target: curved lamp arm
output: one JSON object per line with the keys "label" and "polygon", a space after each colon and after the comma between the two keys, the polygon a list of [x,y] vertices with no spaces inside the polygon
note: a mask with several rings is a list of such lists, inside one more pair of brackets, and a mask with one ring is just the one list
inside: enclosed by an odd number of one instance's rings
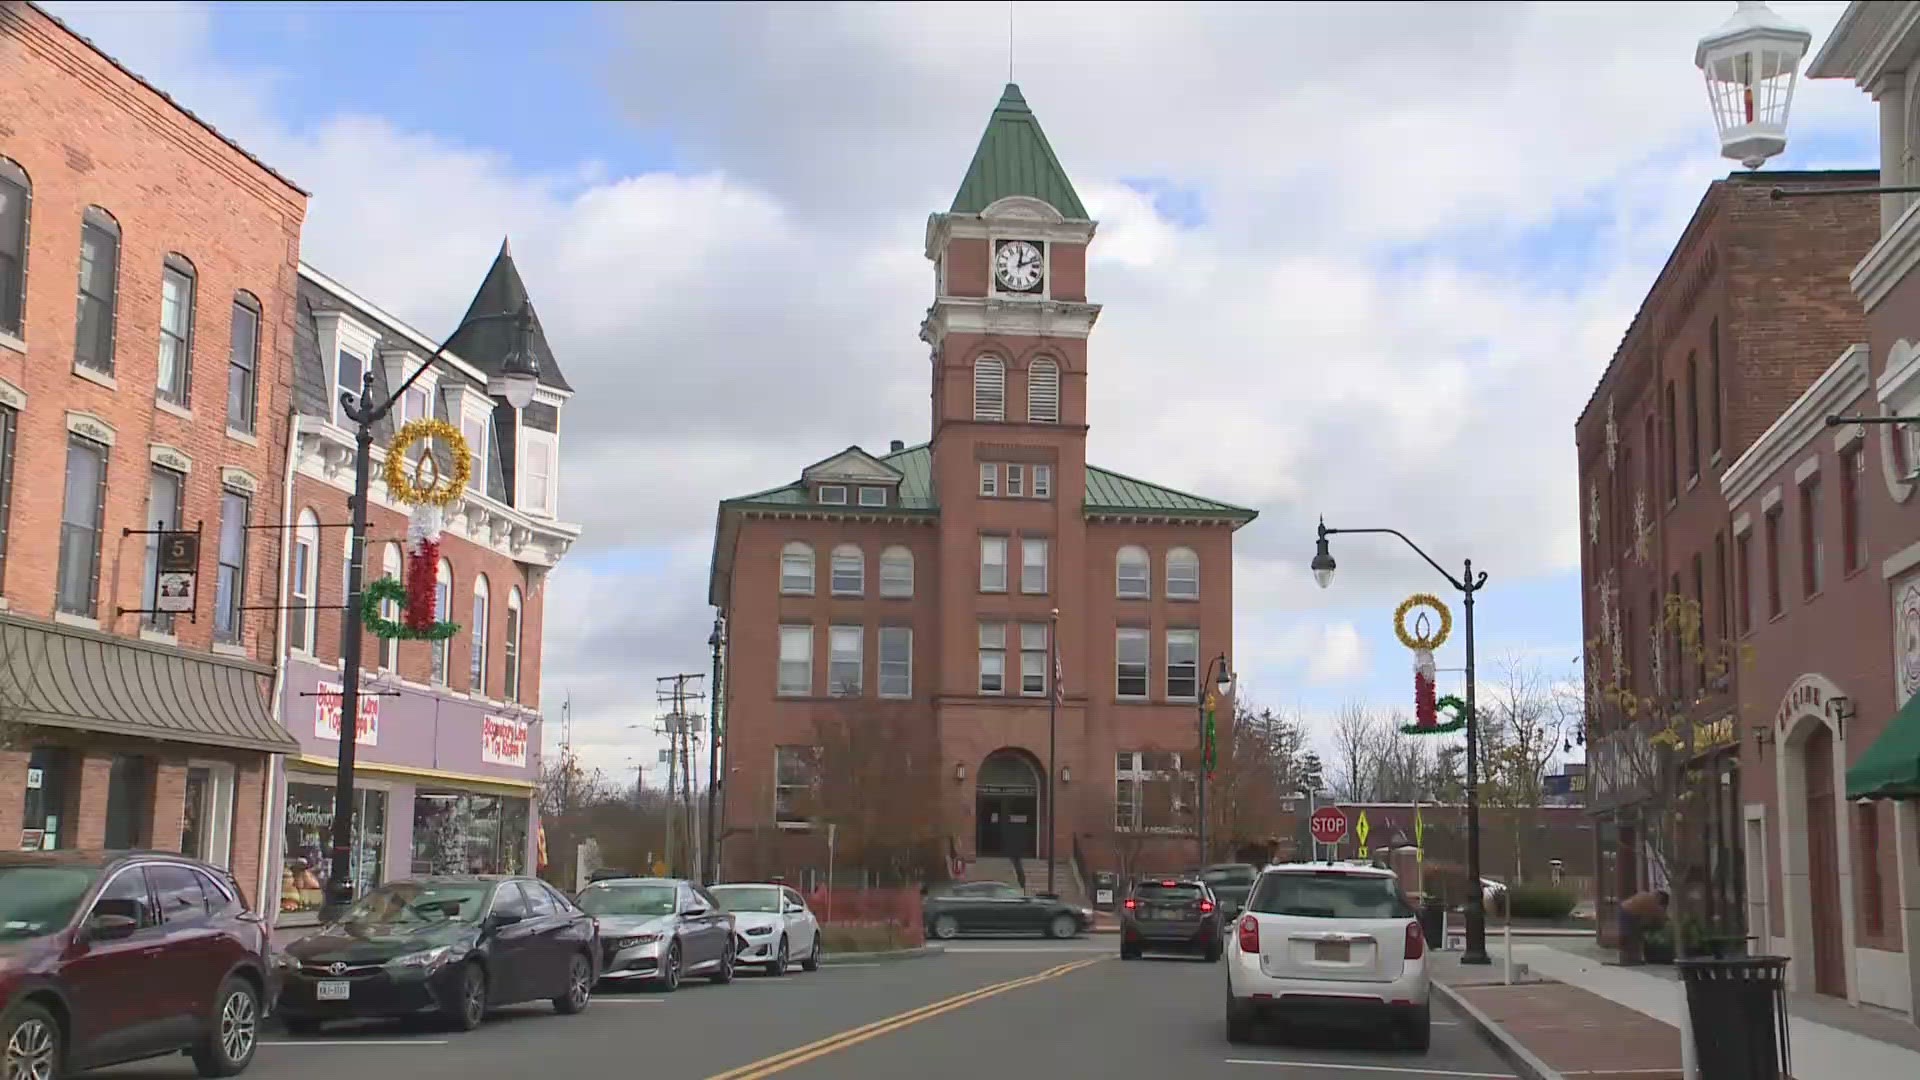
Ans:
{"label": "curved lamp arm", "polygon": [[1337,534],[1385,534],[1397,537],[1446,579],[1455,589],[1464,593],[1476,592],[1483,587],[1487,579],[1487,573],[1482,571],[1469,582],[1464,582],[1452,575],[1402,532],[1391,528],[1357,528],[1351,529],[1331,528],[1322,524],[1317,527],[1320,538]]}

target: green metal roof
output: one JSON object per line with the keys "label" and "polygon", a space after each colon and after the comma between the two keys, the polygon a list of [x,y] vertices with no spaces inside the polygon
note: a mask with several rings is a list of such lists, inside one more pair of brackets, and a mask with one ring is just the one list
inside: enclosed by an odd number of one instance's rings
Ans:
{"label": "green metal roof", "polygon": [[[935,510],[938,506],[933,494],[930,445],[921,445],[874,457],[901,472],[902,477],[898,490],[897,508],[909,510]],[[812,504],[804,483],[794,483],[724,501],[724,505],[787,506],[807,506]],[[862,512],[862,508],[851,506],[844,508],[851,512]],[[830,511],[839,507],[827,507]]]}
{"label": "green metal roof", "polygon": [[953,202],[950,212],[978,214],[999,199],[1016,195],[1034,197],[1047,202],[1069,219],[1086,220],[1089,216],[1017,85],[1010,82],[995,108]]}

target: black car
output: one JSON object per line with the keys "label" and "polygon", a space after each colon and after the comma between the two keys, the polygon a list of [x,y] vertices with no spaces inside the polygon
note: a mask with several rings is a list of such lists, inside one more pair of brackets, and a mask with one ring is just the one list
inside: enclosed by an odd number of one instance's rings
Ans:
{"label": "black car", "polygon": [[1207,884],[1226,919],[1230,919],[1244,908],[1251,888],[1259,873],[1258,868],[1250,864],[1239,863],[1209,865],[1200,872],[1200,879]]}
{"label": "black car", "polygon": [[1123,905],[1120,950],[1122,960],[1134,960],[1147,951],[1197,954],[1212,962],[1219,961],[1223,950],[1223,912],[1209,886],[1197,877],[1150,880],[1136,883]]}
{"label": "black car", "polygon": [[1072,906],[1054,897],[1028,895],[1010,884],[991,881],[953,883],[929,891],[923,902],[923,920],[928,936],[946,941],[964,933],[1013,934],[1039,932],[1055,938],[1071,938],[1089,929],[1094,917],[1089,909]]}
{"label": "black car", "polygon": [[338,921],[288,946],[279,966],[283,982],[277,1012],[289,1032],[310,1034],[325,1020],[434,1014],[459,1031],[477,1027],[493,1007],[548,998],[562,1015],[585,1010],[598,975],[599,943],[595,921],[560,893],[536,879],[490,876],[418,878],[388,883],[364,895]]}

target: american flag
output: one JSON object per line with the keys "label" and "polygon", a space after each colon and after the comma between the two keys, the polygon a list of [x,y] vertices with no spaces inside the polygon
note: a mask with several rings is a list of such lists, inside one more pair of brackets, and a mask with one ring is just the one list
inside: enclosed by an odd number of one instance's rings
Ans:
{"label": "american flag", "polygon": [[1064,692],[1061,663],[1056,641],[1053,658],[1052,685],[1052,698],[1057,703],[1064,701]]}

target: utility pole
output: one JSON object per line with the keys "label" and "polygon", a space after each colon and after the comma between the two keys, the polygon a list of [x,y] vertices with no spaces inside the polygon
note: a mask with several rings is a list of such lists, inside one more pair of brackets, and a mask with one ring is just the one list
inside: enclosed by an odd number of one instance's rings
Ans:
{"label": "utility pole", "polygon": [[[693,732],[687,705],[705,698],[699,687],[704,673],[680,673],[656,678],[656,701],[665,708],[664,729],[655,729],[669,736],[668,757],[669,771],[667,815],[668,855],[669,870],[678,876],[698,880],[700,864],[692,827],[692,772],[691,767]],[[681,820],[686,822],[687,829],[682,846],[683,854],[680,866],[673,863],[674,835]]]}

